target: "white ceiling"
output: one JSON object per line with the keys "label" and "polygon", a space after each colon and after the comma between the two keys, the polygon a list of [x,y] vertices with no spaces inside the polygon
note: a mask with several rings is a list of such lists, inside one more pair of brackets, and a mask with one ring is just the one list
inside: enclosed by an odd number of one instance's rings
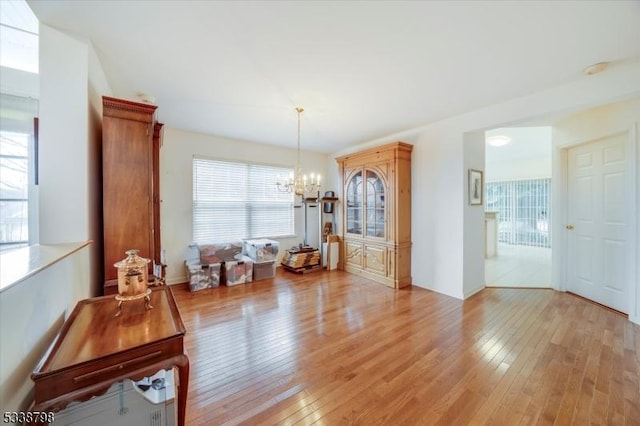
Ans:
{"label": "white ceiling", "polygon": [[300,105],[306,110],[302,117],[302,148],[329,153],[349,146],[425,125],[437,120],[588,77],[581,73],[586,66],[606,60],[614,64],[640,58],[640,2],[636,1],[280,1],[77,1],[27,0],[41,22],[92,40],[115,96],[133,99],[140,93],[152,95],[159,106],[159,117],[166,125],[192,131],[290,147],[296,146],[296,115],[294,107]]}
{"label": "white ceiling", "polygon": [[496,147],[487,144],[485,154],[485,162],[487,166],[498,163],[524,159],[545,159],[550,165],[552,153],[552,142],[551,127],[516,127],[514,128],[503,128],[493,129],[485,133],[486,137],[501,135],[506,136],[512,141],[504,146]]}

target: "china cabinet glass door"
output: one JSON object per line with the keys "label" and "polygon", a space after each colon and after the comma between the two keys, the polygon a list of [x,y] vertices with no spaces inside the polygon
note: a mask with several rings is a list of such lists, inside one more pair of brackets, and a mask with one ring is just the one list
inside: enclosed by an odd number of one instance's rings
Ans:
{"label": "china cabinet glass door", "polygon": [[347,185],[346,192],[346,233],[362,235],[363,231],[363,179],[362,171],[359,171],[352,176]]}
{"label": "china cabinet glass door", "polygon": [[385,193],[384,182],[377,173],[371,170],[366,170],[366,210],[367,214],[366,221],[366,236],[384,238],[385,234]]}

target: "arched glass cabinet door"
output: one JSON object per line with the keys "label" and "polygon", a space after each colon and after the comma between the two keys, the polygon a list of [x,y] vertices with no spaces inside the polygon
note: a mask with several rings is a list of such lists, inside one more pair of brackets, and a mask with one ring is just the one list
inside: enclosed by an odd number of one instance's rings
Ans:
{"label": "arched glass cabinet door", "polygon": [[367,214],[366,221],[366,236],[384,238],[385,236],[385,187],[384,182],[380,176],[373,170],[366,170],[366,210]]}
{"label": "arched glass cabinet door", "polygon": [[363,178],[362,171],[359,171],[352,175],[347,184],[346,191],[346,229],[347,233],[361,235],[363,234]]}

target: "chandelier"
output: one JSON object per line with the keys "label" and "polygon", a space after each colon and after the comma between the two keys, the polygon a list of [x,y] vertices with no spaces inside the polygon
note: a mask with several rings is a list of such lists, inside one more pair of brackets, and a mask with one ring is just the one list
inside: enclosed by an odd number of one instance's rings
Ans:
{"label": "chandelier", "polygon": [[321,175],[312,173],[308,176],[304,174],[300,163],[300,114],[305,110],[300,107],[296,107],[298,118],[297,151],[297,161],[294,171],[285,179],[281,178],[278,174],[276,182],[278,188],[281,192],[292,193],[299,196],[303,196],[306,194],[317,193],[321,185],[320,186]]}

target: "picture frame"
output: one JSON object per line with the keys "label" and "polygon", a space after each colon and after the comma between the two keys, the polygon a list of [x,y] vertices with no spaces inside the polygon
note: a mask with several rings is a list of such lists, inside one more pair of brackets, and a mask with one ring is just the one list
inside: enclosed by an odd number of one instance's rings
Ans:
{"label": "picture frame", "polygon": [[483,205],[483,194],[484,190],[483,173],[482,171],[473,169],[469,169],[468,174],[468,182],[469,204],[472,205]]}

